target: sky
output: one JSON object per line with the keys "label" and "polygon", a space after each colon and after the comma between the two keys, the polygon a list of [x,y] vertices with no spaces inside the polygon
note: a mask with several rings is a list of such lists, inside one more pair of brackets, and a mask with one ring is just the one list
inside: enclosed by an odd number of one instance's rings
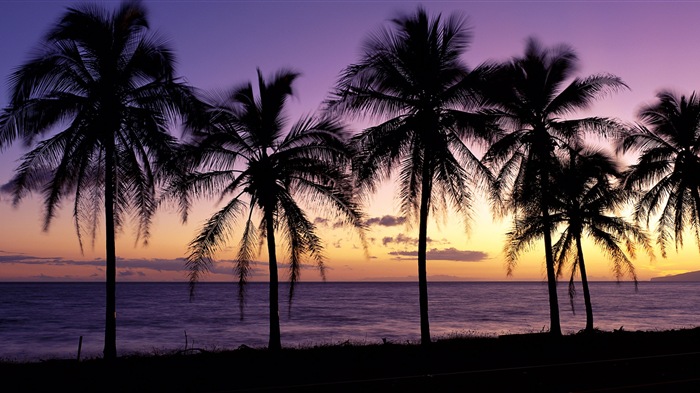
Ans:
{"label": "sky", "polygon": [[[527,37],[536,37],[546,46],[565,44],[573,48],[581,60],[579,76],[606,72],[619,76],[630,88],[602,99],[582,115],[608,116],[632,123],[640,106],[653,102],[656,92],[666,88],[685,95],[700,87],[700,54],[697,31],[700,2],[688,1],[241,1],[145,1],[152,31],[167,39],[177,58],[177,76],[201,90],[225,89],[255,79],[257,67],[267,76],[284,67],[301,72],[287,110],[290,121],[318,110],[344,68],[359,60],[362,44],[368,35],[401,13],[413,13],[420,4],[432,15],[458,12],[467,18],[474,40],[462,59],[470,68],[487,61],[503,61],[522,54]],[[33,195],[14,207],[6,194],[0,194],[0,281],[104,281],[104,236],[99,233],[92,247],[89,241],[81,254],[68,207],[62,210],[47,232],[42,231],[41,198]],[[364,209],[368,217],[368,253],[363,252],[358,235],[349,228],[336,228],[332,218],[308,214],[315,219],[325,244],[328,281],[385,280],[415,280],[417,224],[400,217],[392,182],[388,182],[368,199]],[[543,251],[538,246],[523,254],[511,277],[506,275],[502,251],[510,219],[494,220],[484,197],[477,194],[469,223],[454,214],[431,218],[429,227],[428,280],[545,280]],[[117,237],[118,281],[186,281],[183,256],[199,227],[218,207],[216,200],[201,200],[194,208],[187,223],[182,223],[174,210],[166,206],[156,214],[149,246],[138,245],[128,227]],[[8,105],[8,76],[26,60],[47,30],[69,6],[82,3],[67,1],[0,1],[0,108]],[[639,280],[700,270],[699,250],[688,235],[685,247],[653,260],[641,253],[634,262]],[[229,247],[221,251],[213,270],[203,280],[232,281],[232,262],[240,231],[234,231]],[[613,280],[609,262],[591,243],[585,243],[589,280]],[[18,143],[0,152],[0,185],[8,183],[26,146]],[[264,248],[255,267],[253,280],[267,280]],[[310,266],[302,272],[301,281],[318,281],[320,275]],[[120,4],[116,1],[91,2],[112,10]],[[348,121],[349,129],[357,131],[369,123]],[[285,278],[284,256],[280,265]]]}

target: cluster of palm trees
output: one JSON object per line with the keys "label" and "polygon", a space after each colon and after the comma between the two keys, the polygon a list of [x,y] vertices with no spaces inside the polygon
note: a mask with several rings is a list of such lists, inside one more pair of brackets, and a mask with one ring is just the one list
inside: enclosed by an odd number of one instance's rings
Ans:
{"label": "cluster of palm trees", "polygon": [[[324,274],[323,243],[304,206],[337,218],[357,230],[363,244],[366,230],[360,198],[396,176],[403,215],[418,223],[418,264],[422,345],[430,343],[426,255],[428,214],[452,209],[468,219],[475,191],[485,191],[493,203],[494,215],[514,220],[505,249],[509,274],[521,252],[542,239],[544,244],[552,334],[561,335],[556,280],[570,268],[570,295],[578,272],[582,278],[589,331],[594,328],[581,239],[588,236],[609,255],[615,277],[635,276],[632,260],[639,245],[652,255],[650,240],[641,226],[657,216],[655,237],[664,257],[669,240],[682,247],[683,229],[690,227],[700,240],[700,159],[700,102],[694,94],[687,98],[664,91],[656,103],[640,111],[641,123],[631,126],[603,117],[567,119],[605,93],[627,88],[619,77],[603,74],[576,78],[578,58],[570,47],[543,48],[536,40],[529,40],[524,54],[505,63],[485,63],[471,70],[461,60],[471,40],[470,29],[459,15],[431,16],[422,8],[392,20],[393,25],[368,38],[361,59],[343,71],[322,113],[306,117],[287,127],[284,109],[299,73],[283,69],[268,79],[258,70],[257,96],[252,84],[245,84],[218,95],[201,93],[174,76],[172,51],[148,31],[147,12],[138,1],[127,1],[111,13],[89,6],[70,8],[44,37],[42,50],[11,75],[11,101],[0,117],[0,150],[20,138],[33,149],[24,155],[11,183],[16,203],[34,190],[44,195],[44,229],[48,227],[64,199],[73,196],[73,218],[81,249],[85,232],[94,239],[103,213],[106,232],[107,297],[104,358],[116,358],[115,276],[116,266],[115,234],[130,216],[136,217],[136,237],[147,243],[152,216],[164,200],[176,201],[184,222],[195,198],[218,197],[223,207],[208,219],[189,245],[186,263],[192,290],[236,229],[242,230],[236,261],[242,313],[245,284],[257,251],[267,244],[270,279],[270,350],[280,350],[277,245],[280,235],[289,257],[290,300],[303,263],[309,257]],[[588,134],[601,136],[614,142],[617,152],[638,151],[639,162],[623,169],[608,152],[585,145]],[[376,124],[352,136],[342,121],[343,117],[370,117]],[[629,222],[618,215],[634,200],[634,220]],[[179,140],[168,132],[179,125],[185,132]],[[485,148],[480,158],[473,147]]]}

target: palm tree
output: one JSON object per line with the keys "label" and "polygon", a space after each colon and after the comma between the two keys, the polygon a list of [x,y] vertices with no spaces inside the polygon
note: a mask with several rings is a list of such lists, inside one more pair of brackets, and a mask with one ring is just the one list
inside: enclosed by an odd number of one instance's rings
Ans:
{"label": "palm tree", "polygon": [[[288,132],[284,132],[284,109],[287,98],[293,94],[292,84],[300,74],[286,70],[280,71],[268,83],[257,70],[259,97],[255,97],[251,83],[233,89],[224,96],[210,99],[210,124],[194,146],[200,171],[191,174],[175,187],[180,198],[182,212],[187,212],[192,196],[220,196],[220,201],[227,199],[223,207],[208,219],[190,245],[186,262],[189,272],[191,292],[202,275],[209,270],[216,254],[227,242],[233,227],[243,219],[243,231],[235,264],[239,282],[239,299],[243,310],[244,291],[257,246],[266,240],[269,262],[270,288],[270,326],[269,349],[275,351],[281,349],[278,296],[277,234],[283,236],[289,257],[290,301],[306,254],[315,262],[324,278],[323,246],[315,225],[303,211],[301,201],[324,213],[334,213],[345,223],[360,229],[361,238],[364,218],[354,197],[349,170],[351,151],[346,142],[344,129],[337,121],[330,118],[305,117],[294,124]],[[262,217],[256,229],[253,219],[256,210]]]}
{"label": "palm tree", "polygon": [[618,129],[619,125],[612,119],[595,117],[567,120],[564,117],[587,107],[603,93],[626,87],[618,77],[606,74],[600,74],[582,78],[573,78],[578,66],[578,58],[572,49],[563,45],[552,48],[543,48],[537,40],[530,38],[526,45],[525,54],[503,65],[490,85],[488,102],[493,106],[494,114],[500,118],[508,132],[505,136],[493,144],[485,154],[482,160],[496,172],[492,182],[492,196],[497,215],[501,216],[513,212],[516,220],[526,217],[541,216],[550,307],[550,334],[561,336],[555,269],[551,235],[553,225],[550,216],[551,204],[552,168],[556,168],[556,151],[577,141],[586,130],[604,134]]}
{"label": "palm tree", "polygon": [[[573,311],[575,293],[575,276],[580,272],[586,312],[586,332],[593,332],[594,327],[592,306],[582,243],[583,236],[591,238],[604,252],[612,263],[613,274],[619,281],[627,272],[637,286],[637,277],[631,260],[636,254],[636,245],[640,244],[653,256],[648,238],[638,225],[629,223],[623,218],[616,215],[628,203],[630,193],[614,185],[611,181],[619,176],[617,165],[611,157],[600,151],[584,150],[570,150],[568,157],[563,157],[559,165],[553,172],[555,194],[552,199],[550,219],[553,228],[563,227],[558,240],[552,245],[558,278],[566,267],[570,264],[569,295]],[[536,240],[543,236],[543,222],[541,216],[520,219],[514,230],[508,234],[509,241],[506,252],[509,269],[513,268],[520,252],[528,248]],[[624,250],[619,246],[622,242],[625,246]]]}
{"label": "palm tree", "polygon": [[[94,238],[100,221],[99,215],[104,207],[106,242],[106,319],[104,357],[110,359],[116,358],[116,319],[115,296],[116,266],[115,232],[125,225],[125,218],[130,215],[137,217],[136,237],[147,243],[151,221],[157,206],[156,194],[162,171],[161,165],[173,151],[177,140],[166,131],[174,114],[181,114],[190,96],[189,90],[173,78],[173,56],[170,49],[148,32],[147,13],[139,2],[124,2],[113,14],[93,6],[70,8],[44,38],[40,52],[17,70],[11,77],[11,103],[2,116],[0,143],[4,146],[21,137],[34,149],[24,155],[12,181],[15,204],[32,191],[40,191],[44,197],[44,230],[48,230],[58,208],[66,197],[73,195],[73,220],[82,251],[85,230]],[[50,134],[46,139],[35,142],[45,134]]]}
{"label": "palm tree", "polygon": [[488,121],[481,115],[464,111],[476,103],[477,98],[475,89],[487,67],[470,72],[460,59],[472,38],[463,18],[455,14],[444,20],[440,15],[430,18],[424,9],[418,8],[415,14],[392,19],[394,29],[384,29],[369,37],[364,47],[364,54],[360,61],[346,68],[339,79],[328,108],[339,113],[382,119],[380,124],[367,128],[354,137],[358,152],[353,166],[359,186],[366,192],[374,192],[380,183],[397,173],[402,213],[409,218],[418,217],[419,228],[418,243],[418,267],[421,344],[430,344],[426,261],[428,216],[430,211],[444,211],[449,204],[468,218],[472,196],[469,188],[473,172],[482,167],[465,142],[489,134]]}
{"label": "palm tree", "polygon": [[642,108],[639,112],[640,123],[629,130],[620,141],[619,150],[623,152],[636,152],[640,153],[637,163],[631,166],[625,174],[625,188],[644,191],[636,204],[634,216],[638,222],[644,220],[648,227],[652,216],[658,215],[655,231],[662,256],[665,258],[667,245],[671,238],[675,240],[676,250],[683,245],[683,233],[688,227],[692,229],[700,249],[700,179],[698,175],[700,166],[700,100],[694,91],[688,98],[665,90],[657,94],[657,102]]}

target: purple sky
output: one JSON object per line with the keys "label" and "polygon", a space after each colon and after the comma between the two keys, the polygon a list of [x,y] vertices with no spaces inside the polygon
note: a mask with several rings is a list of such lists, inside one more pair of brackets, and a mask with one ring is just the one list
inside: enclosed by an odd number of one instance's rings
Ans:
{"label": "purple sky", "polygon": [[[687,93],[700,85],[700,59],[696,26],[700,11],[700,3],[683,1],[430,1],[418,2],[396,1],[146,1],[152,28],[169,40],[178,60],[178,73],[191,84],[203,89],[226,88],[253,78],[257,66],[267,75],[281,67],[291,67],[303,73],[297,84],[298,98],[290,104],[294,114],[314,111],[325,97],[342,68],[357,60],[363,38],[398,12],[412,12],[419,3],[433,13],[459,11],[469,18],[474,37],[471,49],[466,53],[465,61],[472,66],[488,60],[502,60],[521,53],[527,36],[536,36],[547,45],[566,43],[575,49],[582,61],[582,74],[609,72],[619,76],[632,88],[596,106],[596,113],[632,120],[639,104],[649,101],[659,88],[670,88]],[[0,2],[0,29],[3,41],[0,59],[0,106],[7,103],[7,76],[25,59],[47,29],[69,5],[82,3],[67,1],[4,1]],[[6,180],[20,150],[13,148],[1,156],[0,182]],[[116,1],[97,2],[111,9],[117,5]]]}
{"label": "purple sky", "polygon": [[[144,1],[150,13],[151,27],[169,40],[177,59],[177,72],[191,84],[202,89],[228,88],[254,78],[258,66],[266,76],[283,67],[290,67],[303,73],[296,86],[297,96],[290,104],[290,116],[293,120],[301,114],[315,111],[326,96],[340,71],[358,58],[362,42],[366,36],[399,12],[410,13],[421,3],[431,14],[458,11],[468,17],[473,33],[473,43],[464,60],[471,66],[490,60],[505,60],[522,52],[527,37],[536,36],[547,46],[563,43],[573,46],[581,60],[581,75],[605,72],[620,76],[632,89],[602,100],[589,112],[632,121],[639,106],[652,100],[659,89],[671,89],[687,94],[700,87],[700,52],[697,23],[700,17],[700,2],[679,1],[425,1],[421,2],[395,1]],[[0,107],[7,104],[7,76],[26,59],[43,34],[68,6],[81,3],[66,1],[2,1],[0,5],[0,29],[2,40],[2,52],[0,58]],[[19,143],[0,153],[0,185],[7,182],[23,150]],[[31,249],[13,249],[14,241],[7,235],[0,239],[0,251],[15,253],[32,253]],[[24,208],[32,229],[31,237],[40,231],[37,213],[28,206]],[[460,245],[457,250],[498,255],[502,246],[486,250]],[[11,215],[7,197],[0,195],[0,222]],[[384,209],[370,209],[371,217],[397,213]],[[112,9],[119,4],[115,1],[96,2]],[[533,265],[534,274],[539,275],[540,266]],[[685,270],[698,266],[695,260]],[[69,241],[78,244],[72,236]]]}

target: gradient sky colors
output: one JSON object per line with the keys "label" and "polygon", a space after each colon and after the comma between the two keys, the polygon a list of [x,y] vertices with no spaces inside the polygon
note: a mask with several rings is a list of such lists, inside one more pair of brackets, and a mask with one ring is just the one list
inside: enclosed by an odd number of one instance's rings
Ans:
{"label": "gradient sky colors", "polygon": [[[535,36],[548,46],[563,43],[573,46],[581,60],[581,76],[605,71],[621,77],[631,89],[603,99],[586,113],[633,121],[638,107],[653,100],[658,89],[670,89],[686,94],[700,88],[700,50],[696,24],[700,14],[700,2],[672,1],[440,1],[228,1],[146,1],[152,28],[168,39],[178,61],[178,72],[188,83],[204,90],[227,88],[255,78],[256,66],[266,75],[287,66],[303,73],[296,83],[296,98],[290,102],[289,120],[318,109],[344,67],[357,61],[364,38],[399,12],[410,13],[421,3],[431,14],[458,11],[468,17],[474,40],[464,59],[471,67],[489,60],[505,60],[522,52],[527,36]],[[42,232],[41,200],[36,197],[26,199],[15,209],[6,194],[0,193],[0,280],[104,280],[102,235],[81,255],[68,208],[63,210],[48,232]],[[358,236],[348,229],[335,228],[332,220],[319,217],[317,222],[325,239],[329,281],[355,280],[410,279],[416,275],[415,242],[417,227],[397,216],[398,209],[391,184],[387,184],[367,201],[366,212],[371,217],[369,259],[361,249]],[[464,223],[451,214],[430,222],[429,279],[498,280],[544,280],[543,251],[537,248],[524,255],[512,277],[506,277],[501,254],[509,220],[495,221],[481,196],[476,202],[469,235],[465,234]],[[118,280],[173,281],[186,279],[182,258],[200,223],[214,211],[215,201],[201,201],[185,225],[181,224],[173,209],[163,208],[156,216],[149,247],[136,246],[128,229],[118,237]],[[0,1],[0,29],[2,40],[0,63],[0,107],[7,105],[7,76],[27,58],[42,36],[68,6],[79,2],[63,1]],[[690,235],[685,248],[652,262],[641,252],[635,264],[641,280],[700,269],[700,257]],[[6,184],[25,148],[19,142],[0,153],[0,184]],[[607,262],[590,244],[586,249],[590,280],[612,279]],[[224,261],[236,254],[231,250],[220,255],[222,260],[206,280],[232,280],[230,263]],[[318,274],[311,269],[302,273],[302,280],[319,280]],[[255,278],[266,279],[265,264],[261,264]],[[93,2],[113,9],[117,1]],[[348,124],[356,130],[363,126],[360,122]],[[237,244],[236,232],[230,245]],[[264,251],[258,259],[267,260]]]}

